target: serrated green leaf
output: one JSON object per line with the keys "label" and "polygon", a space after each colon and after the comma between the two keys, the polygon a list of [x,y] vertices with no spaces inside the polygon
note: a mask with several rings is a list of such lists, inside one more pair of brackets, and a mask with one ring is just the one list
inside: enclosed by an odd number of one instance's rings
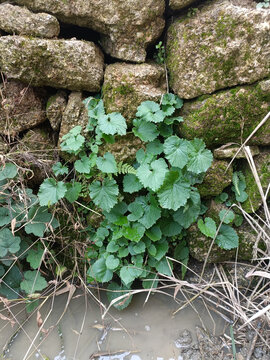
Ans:
{"label": "serrated green leaf", "polygon": [[29,271],[31,270],[24,272],[24,279],[21,283],[20,286],[21,290],[25,291],[26,294],[33,294],[33,293],[41,291],[47,287],[47,283],[45,279],[41,276],[40,272],[36,271]]}
{"label": "serrated green leaf", "polygon": [[219,215],[220,221],[221,221],[226,224],[228,224],[232,222],[233,222],[233,221],[235,217],[235,215],[233,211],[231,210],[222,209],[219,213]]}
{"label": "serrated green leaf", "polygon": [[182,262],[183,261],[188,258],[189,258],[189,248],[187,246],[185,241],[181,241],[175,248],[174,253],[174,258],[177,260]]}
{"label": "serrated green leaf", "polygon": [[111,291],[107,291],[107,295],[108,299],[110,302],[116,299],[121,296],[126,295],[128,296],[123,299],[123,298],[117,302],[113,304],[113,305],[116,309],[121,310],[125,309],[130,303],[132,299],[132,298],[134,296],[129,294],[130,288],[127,287],[121,284],[122,285],[119,285],[114,282],[113,282],[109,284],[110,285],[106,288]]}
{"label": "serrated green leaf", "polygon": [[144,121],[146,120],[140,119],[134,119],[133,122],[133,126],[134,126],[132,130],[135,136],[139,137],[142,141],[147,142],[152,141],[158,137],[159,133],[155,124]]}
{"label": "serrated green leaf", "polygon": [[185,205],[191,193],[190,184],[183,178],[179,172],[175,171],[170,171],[166,176],[164,183],[158,192],[158,199],[161,207],[167,209],[171,209],[175,211],[179,209],[180,207]]}
{"label": "serrated green leaf", "polygon": [[161,154],[163,151],[163,144],[157,139],[155,139],[155,140],[151,142],[146,145],[146,152],[149,153],[150,153],[155,156]]}
{"label": "serrated green leaf", "polygon": [[13,236],[12,232],[7,228],[2,228],[0,231],[0,258],[6,257],[5,256],[9,253],[14,254],[20,250],[20,244],[21,240],[20,237],[16,236]]}
{"label": "serrated green leaf", "polygon": [[234,248],[237,248],[239,244],[239,240],[238,236],[236,232],[231,226],[222,224],[219,231],[218,236],[217,234],[216,241],[217,245],[223,249],[228,250],[230,250]]}
{"label": "serrated green leaf", "polygon": [[123,215],[127,212],[127,204],[124,202],[119,202],[114,206],[110,212],[104,212],[104,216],[105,216],[107,220],[114,224],[119,225],[123,225],[127,223],[127,217]]}
{"label": "serrated green leaf", "polygon": [[127,124],[125,119],[121,114],[116,112],[113,112],[107,115],[103,115],[98,117],[98,124],[100,129],[104,134],[109,135],[116,135],[114,134],[122,135],[126,135]]}
{"label": "serrated green leaf", "polygon": [[160,227],[156,225],[154,225],[154,226],[147,230],[146,233],[145,233],[148,238],[155,242],[156,241],[160,240],[162,236],[162,233]]}
{"label": "serrated green leaf", "polygon": [[168,252],[169,246],[167,241],[160,241],[156,243],[155,242],[155,246],[157,251],[155,256],[153,257],[158,261],[160,261],[166,254]]}
{"label": "serrated green leaf", "polygon": [[66,151],[67,153],[71,153],[78,154],[82,149],[85,142],[85,137],[80,134],[82,129],[82,127],[80,126],[76,126],[70,130],[67,134],[62,137],[62,141],[60,145],[62,151]]}
{"label": "serrated green leaf", "polygon": [[89,186],[90,196],[95,204],[103,210],[108,212],[116,205],[117,201],[117,197],[119,193],[119,190],[116,181],[112,179],[111,180],[106,178],[102,183],[100,181],[96,181],[94,182]]}
{"label": "serrated green leaf", "polygon": [[176,136],[172,136],[165,140],[164,147],[164,152],[166,157],[172,166],[177,167],[181,169],[187,164],[188,160],[188,141],[184,139],[180,139],[179,137],[175,135]]}
{"label": "serrated green leaf", "polygon": [[163,217],[159,220],[158,224],[160,227],[163,235],[166,236],[170,237],[178,235],[182,232],[183,227],[178,223],[171,218],[173,217],[166,218],[168,217]]}
{"label": "serrated green leaf", "polygon": [[186,206],[181,207],[175,212],[173,216],[174,220],[178,222],[183,228],[187,229],[190,225],[196,221],[199,215],[201,210],[201,206],[200,195],[198,192],[193,190],[190,194],[190,197],[185,205]]}
{"label": "serrated green leaf", "polygon": [[236,214],[235,217],[234,221],[234,225],[237,227],[241,226],[243,222],[243,216],[239,214]]}
{"label": "serrated green leaf", "polygon": [[37,269],[40,267],[41,263],[44,254],[44,250],[39,244],[37,248],[31,248],[28,252],[27,258],[26,259],[29,263],[32,269]]}
{"label": "serrated green leaf", "polygon": [[16,165],[15,165],[11,163],[6,163],[6,164],[1,166],[0,169],[0,181],[7,179],[11,179],[15,177],[17,174],[17,169]]}
{"label": "serrated green leaf", "polygon": [[22,279],[22,275],[19,269],[16,265],[15,265],[10,268],[6,274],[2,276],[1,280],[0,289],[0,294],[10,300],[19,298],[20,296],[20,284]]}
{"label": "serrated green leaf", "polygon": [[48,206],[56,203],[65,196],[65,194],[67,190],[66,184],[65,183],[61,181],[57,182],[57,181],[51,178],[49,178],[44,180],[39,189],[38,196],[40,203],[41,206]]}
{"label": "serrated green leaf", "polygon": [[164,120],[164,122],[163,122],[159,124],[158,125],[158,130],[161,136],[165,138],[171,137],[173,134],[173,125],[167,125]]}
{"label": "serrated green leaf", "polygon": [[144,214],[138,221],[147,229],[151,228],[157,221],[161,216],[161,211],[155,198],[153,197],[139,197],[135,200],[143,207],[144,211]]}
{"label": "serrated green leaf", "polygon": [[113,274],[112,270],[108,269],[106,265],[106,261],[105,258],[100,258],[88,269],[87,274],[90,278],[90,279],[94,279],[95,281],[103,283],[111,280],[113,276]]}
{"label": "serrated green leaf", "polygon": [[128,256],[129,252],[129,249],[126,247],[121,247],[118,252],[118,257],[122,258]]}
{"label": "serrated green leaf", "polygon": [[55,228],[59,226],[58,222],[54,222],[53,219],[53,215],[49,213],[47,208],[45,207],[40,207],[36,205],[36,206],[31,207],[28,214],[28,219],[29,219],[26,225],[25,226],[25,230],[27,234],[33,234],[38,237],[43,237],[49,223]]}
{"label": "serrated green leaf", "polygon": [[172,275],[172,264],[169,260],[164,257],[164,258],[159,261],[155,266],[156,270],[160,273],[165,275],[170,276]]}
{"label": "serrated green leaf", "polygon": [[120,260],[112,255],[109,255],[106,259],[106,264],[107,268],[111,270],[115,270],[119,265],[120,264]]}
{"label": "serrated green leaf", "polygon": [[137,110],[136,116],[141,118],[148,122],[159,123],[163,121],[166,115],[163,112],[160,108],[159,104],[156,103],[152,101],[146,101],[141,103]]}
{"label": "serrated green leaf", "polygon": [[7,208],[4,207],[0,208],[0,226],[3,226],[8,224],[11,223],[12,218],[11,217],[11,211]]}
{"label": "serrated green leaf", "polygon": [[212,218],[206,217],[204,223],[202,219],[199,219],[197,224],[199,229],[204,235],[213,239],[215,237],[216,233],[217,230],[215,221]]}
{"label": "serrated green leaf", "polygon": [[134,227],[125,227],[122,229],[123,235],[125,238],[134,242],[139,242],[140,240],[143,236],[145,232],[145,227],[137,223],[136,223],[132,226]]}
{"label": "serrated green leaf", "polygon": [[232,190],[235,194],[235,196],[237,201],[242,202],[246,201],[248,197],[248,195],[245,191],[246,187],[246,183],[245,178],[242,172],[238,171],[240,172],[234,172],[233,175],[232,181],[233,183]]}
{"label": "serrated green leaf", "polygon": [[160,188],[164,181],[166,175],[168,171],[168,168],[166,163],[164,159],[160,158],[160,159],[154,161],[150,164],[144,163],[140,165],[140,166],[137,170],[137,176],[140,181],[143,185],[145,187],[149,187],[151,190],[156,191]]}
{"label": "serrated green leaf", "polygon": [[117,242],[114,241],[110,241],[107,246],[106,249],[107,252],[112,253],[116,253],[119,249],[119,245],[115,243]]}
{"label": "serrated green leaf", "polygon": [[157,251],[157,250],[154,244],[151,243],[147,248],[149,255],[150,255],[154,257],[156,255]]}
{"label": "serrated green leaf", "polygon": [[79,197],[82,189],[82,187],[81,183],[74,181],[76,182],[68,183],[66,184],[67,190],[65,194],[65,198],[71,203],[75,202]]}
{"label": "serrated green leaf", "polygon": [[68,167],[65,166],[60,163],[62,162],[59,162],[55,163],[52,167],[52,169],[55,175],[57,176],[61,175],[68,174]]}
{"label": "serrated green leaf", "polygon": [[144,210],[142,206],[136,202],[132,202],[134,203],[129,204],[128,209],[131,214],[127,217],[129,221],[136,221],[141,218],[144,213]]}
{"label": "serrated green leaf", "polygon": [[195,138],[195,139],[189,142],[189,160],[187,166],[187,170],[196,174],[198,174],[206,172],[211,165],[211,164],[213,160],[213,156],[210,150],[205,149],[205,143],[200,139]]}
{"label": "serrated green leaf", "polygon": [[141,190],[143,186],[142,185],[136,175],[132,174],[128,174],[124,176],[123,182],[123,186],[124,192],[131,193],[137,192],[137,191]]}
{"label": "serrated green leaf", "polygon": [[117,164],[114,157],[110,152],[106,152],[104,156],[102,157],[98,157],[96,161],[96,164],[99,170],[105,173],[117,173]]}
{"label": "serrated green leaf", "polygon": [[135,244],[133,244],[133,250],[135,253],[136,254],[140,254],[145,252],[146,247],[144,242],[142,241],[139,242]]}
{"label": "serrated green leaf", "polygon": [[80,159],[76,160],[74,164],[75,171],[81,174],[89,174],[91,170],[91,161],[89,157],[85,155],[82,155]]}
{"label": "serrated green leaf", "polygon": [[120,278],[124,285],[128,286],[137,278],[141,275],[142,271],[142,270],[137,268],[133,265],[129,265],[127,266],[123,266],[120,271]]}

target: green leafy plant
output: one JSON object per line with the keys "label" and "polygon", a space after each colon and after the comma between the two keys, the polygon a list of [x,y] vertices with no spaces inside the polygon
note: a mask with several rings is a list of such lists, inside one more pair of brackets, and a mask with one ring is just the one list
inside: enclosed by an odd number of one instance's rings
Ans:
{"label": "green leafy plant", "polygon": [[165,62],[165,47],[162,42],[161,40],[155,47],[157,51],[156,52],[154,55],[154,60],[159,64],[164,64]]}
{"label": "green leafy plant", "polygon": [[267,0],[257,3],[256,8],[259,9],[264,8],[268,8],[270,5],[270,1]]}
{"label": "green leafy plant", "polygon": [[[1,206],[0,211],[0,274],[1,278],[0,289],[0,294],[10,299],[16,299],[24,296],[28,296],[32,297],[34,293],[41,291],[47,286],[47,282],[41,274],[40,269],[44,255],[44,248],[36,239],[43,238],[59,225],[47,208],[41,205],[37,196],[33,194],[32,190],[24,187],[21,181],[18,167],[11,162],[7,162],[0,167],[0,202]],[[38,306],[38,301],[36,301],[34,306]]]}
{"label": "green leafy plant", "polygon": [[[89,225],[84,231],[88,245],[85,258],[89,265],[87,273],[89,283],[94,281],[105,283],[114,279],[121,282],[117,285],[113,285],[114,292],[121,294],[132,286],[135,279],[140,279],[145,288],[156,286],[158,280],[155,273],[171,275],[173,266],[166,256],[178,243],[176,255],[183,265],[182,272],[184,276],[189,255],[188,247],[183,237],[185,230],[196,220],[201,210],[201,199],[195,184],[201,181],[203,176],[211,164],[213,158],[211,153],[200,138],[189,141],[174,135],[174,125],[184,120],[175,113],[182,107],[183,101],[173,94],[164,94],[160,104],[150,101],[145,101],[138,107],[131,131],[145,143],[144,148],[138,149],[133,165],[117,161],[111,152],[102,153],[103,143],[114,143],[114,135],[125,136],[127,129],[126,121],[120,113],[106,114],[102,99],[90,98],[85,100],[89,118],[87,132],[82,133],[82,128],[77,126],[64,136],[60,149],[69,156],[69,161],[63,165],[58,163],[53,168],[55,178],[48,178],[41,184],[38,194],[41,205],[51,206],[61,199],[65,199],[78,206],[82,205],[90,211],[101,209],[103,217],[97,229]],[[117,305],[120,309],[123,304]]]}

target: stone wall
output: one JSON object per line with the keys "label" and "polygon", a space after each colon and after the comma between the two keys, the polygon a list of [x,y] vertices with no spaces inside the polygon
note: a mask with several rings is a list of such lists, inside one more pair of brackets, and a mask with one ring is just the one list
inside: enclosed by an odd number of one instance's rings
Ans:
{"label": "stone wall", "polygon": [[[184,119],[177,130],[179,135],[188,139],[202,138],[217,158],[200,187],[201,195],[207,199],[219,195],[231,182],[233,169],[226,170],[229,159],[233,157],[238,148],[260,123],[270,110],[270,9],[257,9],[255,0],[219,0],[195,2],[191,0],[170,0],[166,7],[165,0],[110,0],[79,0],[75,3],[59,0],[15,0],[11,4],[0,0],[0,69],[2,76],[0,87],[0,149],[2,153],[8,151],[7,143],[27,139],[27,145],[31,150],[31,139],[36,139],[33,147],[36,151],[37,139],[42,138],[46,147],[54,148],[62,137],[75,125],[86,126],[87,116],[82,101],[88,96],[101,91],[107,112],[120,111],[131,125],[138,105],[145,100],[159,101],[168,88],[185,101],[180,114]],[[269,161],[270,131],[270,121],[266,121],[247,144],[253,146],[254,160],[261,172],[262,185],[266,191],[270,177]],[[246,159],[237,160],[248,180],[250,199],[244,206],[247,212],[257,211],[261,204]],[[153,58],[153,48],[161,39],[166,47],[166,64],[157,64]],[[131,146],[131,152],[142,145],[129,139],[127,144],[114,145],[116,153]],[[198,244],[193,246],[196,230],[193,225],[190,244],[195,249],[199,248]],[[192,255],[200,259],[204,258],[204,249],[198,254],[195,250]],[[81,39],[74,38],[79,26]]]}

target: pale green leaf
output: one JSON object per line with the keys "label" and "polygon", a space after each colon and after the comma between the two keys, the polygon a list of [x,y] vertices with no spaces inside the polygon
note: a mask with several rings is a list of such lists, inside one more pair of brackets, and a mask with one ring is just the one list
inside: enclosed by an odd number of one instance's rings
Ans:
{"label": "pale green leaf", "polygon": [[11,163],[6,163],[6,164],[1,166],[0,169],[0,180],[10,179],[14,178],[17,174],[17,169],[16,165],[15,165]]}
{"label": "pale green leaf", "polygon": [[66,185],[65,183],[61,181],[57,182],[57,181],[51,178],[49,178],[44,180],[39,189],[38,196],[40,203],[41,206],[48,206],[56,203],[65,196],[65,194],[67,190]]}
{"label": "pale green leaf", "polygon": [[31,248],[28,252],[28,254],[26,259],[29,263],[33,270],[34,268],[35,270],[39,268],[41,264],[42,259],[44,254],[44,250],[39,244],[37,248]]}
{"label": "pale green leaf", "polygon": [[85,155],[83,155],[80,159],[76,160],[74,164],[75,171],[81,174],[89,174],[91,170],[91,161],[89,157]]}
{"label": "pale green leaf", "polygon": [[159,123],[163,121],[166,115],[163,112],[158,104],[152,101],[144,101],[146,102],[142,102],[140,106],[138,107],[136,115],[138,117],[140,117],[146,121],[149,122]]}
{"label": "pale green leaf", "polygon": [[5,256],[9,253],[14,254],[20,250],[20,244],[21,240],[20,237],[16,236],[13,236],[12,232],[7,228],[2,228],[0,231],[0,258],[6,257]]}
{"label": "pale green leaf", "polygon": [[173,216],[174,220],[178,222],[183,228],[187,229],[190,225],[196,221],[201,211],[201,207],[200,194],[196,191],[192,190],[190,194],[190,198],[188,199],[186,204],[178,209],[174,214]]}
{"label": "pale green leaf", "polygon": [[160,227],[156,225],[154,225],[154,226],[147,230],[146,232],[146,236],[150,239],[155,242],[156,241],[160,240],[162,236],[162,233]]}
{"label": "pale green leaf", "polygon": [[235,217],[235,215],[233,211],[231,210],[222,209],[219,213],[219,215],[220,221],[221,221],[226,224],[228,224],[232,222],[233,222],[233,221]]}
{"label": "pale green leaf", "polygon": [[91,278],[89,279],[94,279],[95,281],[103,283],[111,280],[113,276],[113,271],[107,268],[105,258],[101,257],[103,258],[98,259],[93,265],[91,265],[87,272],[87,275]]}
{"label": "pale green leaf", "polygon": [[0,209],[0,226],[3,226],[8,224],[11,223],[12,218],[11,213],[11,212],[8,208],[4,207],[3,207],[1,208]]}
{"label": "pale green leaf", "polygon": [[145,187],[149,187],[151,190],[156,191],[160,188],[164,181],[166,175],[168,171],[168,168],[166,163],[164,159],[160,158],[160,159],[154,161],[150,164],[145,163],[141,164],[137,171],[137,176],[140,181],[143,185]]}
{"label": "pale green leaf", "polygon": [[159,133],[155,124],[144,121],[146,120],[140,119],[135,119],[134,118],[133,123],[134,126],[132,130],[135,136],[139,137],[142,141],[147,142],[152,141],[158,137]]}
{"label": "pale green leaf", "polygon": [[52,167],[52,169],[54,173],[56,176],[61,175],[68,174],[68,167],[65,166],[60,163],[62,162],[59,162],[55,163]]}
{"label": "pale green leaf", "polygon": [[99,170],[105,173],[117,173],[117,164],[114,157],[110,152],[106,152],[104,156],[102,157],[98,157],[96,161],[96,164]]}
{"label": "pale green leaf", "polygon": [[202,219],[199,219],[198,222],[198,227],[203,234],[207,237],[209,237],[213,239],[215,237],[216,233],[217,230],[215,221],[212,218],[206,217],[204,223]]}
{"label": "pale green leaf", "polygon": [[113,305],[116,309],[121,310],[125,309],[130,303],[132,299],[133,295],[131,295],[129,294],[130,290],[129,288],[121,284],[122,285],[119,285],[114,282],[111,282],[107,288],[107,295],[108,299],[110,302],[116,299],[121,296],[126,295],[128,295],[126,297],[114,303]]}
{"label": "pale green leaf", "polygon": [[160,273],[165,275],[170,276],[172,275],[172,264],[165,257],[159,261],[155,266],[156,270]]}
{"label": "pale green leaf", "polygon": [[119,113],[115,112],[113,112],[107,115],[103,115],[98,118],[98,124],[101,131],[105,134],[110,135],[114,135],[116,134],[121,135],[125,135],[126,133],[127,126],[125,118]]}
{"label": "pale green leaf", "polygon": [[90,196],[95,204],[103,210],[109,212],[116,204],[118,200],[117,199],[118,193],[119,195],[119,190],[116,182],[112,179],[106,179],[101,183],[100,181],[96,181],[92,183],[89,187],[90,192]]}
{"label": "pale green leaf", "polygon": [[79,197],[81,192],[82,186],[82,184],[78,182],[74,181],[76,182],[68,183],[66,184],[67,188],[67,190],[65,194],[65,198],[71,203],[75,202]]}
{"label": "pale green leaf", "polygon": [[181,139],[177,136],[171,136],[165,140],[164,147],[164,152],[166,157],[172,166],[177,167],[181,169],[187,164],[188,160],[188,141],[184,139]]}
{"label": "pale green leaf", "polygon": [[195,139],[189,142],[189,150],[190,148],[189,156],[189,160],[187,166],[187,170],[196,174],[199,174],[207,171],[209,167],[210,167],[213,160],[213,156],[210,150],[205,149],[205,145],[203,141],[203,140],[195,138]]}
{"label": "pale green leaf", "polygon": [[190,185],[177,171],[170,171],[167,175],[163,185],[158,192],[158,199],[161,207],[167,209],[171,209],[175,211],[179,209],[180,207],[185,205],[189,197],[191,192]]}
{"label": "pale green leaf", "polygon": [[47,283],[45,279],[41,276],[40,272],[36,271],[29,271],[31,270],[24,272],[24,279],[21,283],[20,286],[21,290],[25,291],[26,294],[33,294],[33,293],[41,291],[47,287]]}
{"label": "pale green leaf", "polygon": [[124,285],[128,286],[137,278],[141,275],[142,271],[142,270],[132,265],[127,265],[129,266],[123,266],[120,271],[120,278]]}
{"label": "pale green leaf", "polygon": [[131,193],[137,192],[137,191],[141,190],[143,186],[142,185],[139,180],[136,176],[137,175],[132,174],[128,174],[124,176],[123,183],[123,188],[124,192]]}
{"label": "pale green leaf", "polygon": [[230,250],[234,248],[237,248],[239,244],[239,240],[238,236],[236,232],[231,226],[222,224],[220,228],[219,232],[216,238],[216,241],[217,245],[223,249],[228,250]]}
{"label": "pale green leaf", "polygon": [[120,264],[120,260],[117,258],[113,256],[115,255],[109,255],[106,259],[106,264],[107,268],[111,270],[115,270],[119,265]]}

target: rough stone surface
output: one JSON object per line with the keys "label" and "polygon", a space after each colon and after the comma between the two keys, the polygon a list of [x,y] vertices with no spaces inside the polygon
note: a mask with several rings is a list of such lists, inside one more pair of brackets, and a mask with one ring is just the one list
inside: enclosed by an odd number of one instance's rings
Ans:
{"label": "rough stone surface", "polygon": [[[192,257],[199,261],[204,262],[207,256],[210,247],[214,239],[207,237],[201,233],[197,226],[197,224],[193,224],[187,231],[187,238],[189,246],[190,253]],[[244,222],[240,227],[235,229],[239,237],[239,244],[237,258],[240,261],[248,261],[252,260],[253,256],[253,247],[257,240],[257,234],[248,224]],[[235,260],[236,256],[236,249],[228,250],[224,250],[214,243],[212,247],[209,255],[207,259],[207,263],[217,263],[231,260]]]}
{"label": "rough stone surface", "polygon": [[[246,157],[244,150],[242,150],[239,152],[238,153],[239,147],[231,144],[226,144],[219,148],[214,150],[213,152],[216,159],[230,159],[234,158],[239,159],[245,159]],[[250,146],[249,148],[252,155],[253,156],[257,155],[261,152],[260,151],[258,146]]]}
{"label": "rough stone surface", "polygon": [[216,196],[222,193],[223,189],[230,185],[232,178],[233,171],[231,167],[226,171],[228,165],[227,161],[218,160],[214,160],[211,166],[207,171],[202,184],[199,184],[197,187],[202,198],[203,197],[207,197]]}
{"label": "rough stone surface", "polygon": [[138,64],[117,63],[107,66],[104,76],[103,95],[104,104],[107,113],[116,111],[121,113],[128,121],[129,124],[135,116],[137,107],[138,107],[142,101],[150,100],[159,102],[162,94],[166,93],[166,84],[165,71],[163,66],[152,63],[150,64]]}
{"label": "rough stone surface", "polygon": [[[217,145],[221,145],[232,142],[241,144],[247,138],[270,110],[270,80],[262,81],[255,85],[238,87],[228,90],[219,92],[210,96],[203,96],[190,102],[185,103],[181,114],[184,118],[184,122],[180,124],[179,129],[181,135],[188,139],[192,139],[196,137],[203,139],[207,145],[212,147]],[[270,145],[270,121],[267,121],[255,134],[247,145]]]}
{"label": "rough stone surface", "polygon": [[[245,202],[241,204],[243,208],[246,212],[251,213],[257,210],[262,204],[262,199],[255,180],[251,170],[247,162],[243,169],[243,172],[245,176],[246,182],[246,191],[249,197]],[[254,158],[255,165],[259,176],[264,193],[265,193],[269,185],[270,181],[270,152],[262,153]],[[269,191],[268,194],[269,197]]]}
{"label": "rough stone surface", "polygon": [[169,3],[170,8],[173,10],[179,10],[190,5],[196,1],[197,0],[170,0]]}
{"label": "rough stone surface", "polygon": [[133,164],[136,158],[136,153],[140,148],[144,148],[143,142],[137,137],[132,134],[134,133],[130,133],[124,136],[116,136],[115,138],[115,142],[114,144],[110,144],[108,143],[100,147],[99,151],[101,155],[103,155],[107,152],[109,151],[110,152],[114,155],[117,162],[121,162],[126,163]]}
{"label": "rough stone surface", "polygon": [[4,72],[9,78],[17,79],[35,86],[48,86],[73,90],[84,90],[97,93],[100,89],[100,84],[103,78],[103,55],[100,50],[94,43],[84,41],[72,40],[50,40],[46,39],[30,38],[22,36],[4,36],[0,38],[0,70]]}
{"label": "rough stone surface", "polygon": [[223,1],[215,0],[202,7],[194,16],[181,18],[175,21],[168,30],[167,53],[167,65],[169,70],[171,88],[181,97],[185,99],[193,98],[203,94],[210,94],[217,90],[241,84],[251,83],[264,78],[270,74],[270,9],[258,10],[234,5],[228,0]]}
{"label": "rough stone surface", "polygon": [[65,91],[61,90],[54,95],[49,98],[46,107],[46,115],[50,123],[53,130],[57,131],[59,130],[62,119],[63,113],[66,107],[67,103],[67,95]]}
{"label": "rough stone surface", "polygon": [[102,34],[101,42],[104,50],[112,56],[121,59],[130,61],[141,62],[145,61],[147,45],[156,41],[163,31],[164,25],[163,14],[165,7],[165,0],[147,0],[143,1],[135,0],[87,0],[66,1],[60,0],[16,0],[16,4],[25,5],[34,11],[44,11],[53,14],[63,22],[93,29]]}
{"label": "rough stone surface", "polygon": [[17,146],[17,150],[19,153],[17,156],[17,160],[19,164],[21,163],[25,168],[29,169],[34,173],[29,174],[28,185],[35,186],[41,184],[44,179],[50,174],[52,165],[54,161],[54,157],[55,145],[50,132],[47,127],[43,126],[29,130],[23,137]]}
{"label": "rough stone surface", "polygon": [[0,104],[0,134],[11,135],[15,135],[22,131],[29,129],[45,121],[46,118],[45,113],[45,106],[43,98],[45,92],[35,88],[13,81],[9,81],[0,85],[0,89],[2,94],[2,98]]}
{"label": "rough stone surface", "polygon": [[72,92],[69,96],[68,102],[64,112],[63,115],[60,129],[59,138],[59,142],[58,142],[60,145],[62,137],[70,131],[73,127],[78,126],[82,126],[82,130],[83,128],[84,130],[88,123],[88,116],[86,108],[82,101],[83,100],[82,93],[80,92]]}
{"label": "rough stone surface", "polygon": [[49,14],[43,13],[36,14],[31,12],[27,8],[16,6],[9,4],[0,4],[0,29],[1,29],[8,33],[22,35],[27,35],[48,38],[58,37],[60,30],[60,26],[58,20],[53,16]]}

